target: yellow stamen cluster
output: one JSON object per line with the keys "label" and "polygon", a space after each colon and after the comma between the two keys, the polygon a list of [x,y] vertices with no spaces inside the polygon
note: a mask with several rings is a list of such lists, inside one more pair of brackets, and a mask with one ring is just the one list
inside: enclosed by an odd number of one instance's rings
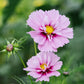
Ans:
{"label": "yellow stamen cluster", "polygon": [[45,67],[48,65],[44,63],[40,65],[41,69],[45,70]]}
{"label": "yellow stamen cluster", "polygon": [[51,26],[46,26],[46,31],[48,35],[51,34],[54,30],[55,29]]}

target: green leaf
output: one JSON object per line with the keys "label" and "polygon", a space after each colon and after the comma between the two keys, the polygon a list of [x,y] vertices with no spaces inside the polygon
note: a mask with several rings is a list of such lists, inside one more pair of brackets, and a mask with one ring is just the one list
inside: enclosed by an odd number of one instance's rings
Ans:
{"label": "green leaf", "polygon": [[12,76],[12,78],[18,82],[20,84],[22,84],[18,79]]}
{"label": "green leaf", "polygon": [[70,73],[71,74],[73,74],[82,70],[84,70],[84,65],[80,65],[79,67],[73,69]]}
{"label": "green leaf", "polygon": [[16,76],[12,76],[12,78],[16,80],[19,84],[25,84],[25,83],[20,77]]}
{"label": "green leaf", "polygon": [[7,40],[5,41],[7,41],[7,45],[11,43]]}
{"label": "green leaf", "polygon": [[10,52],[8,52],[8,58],[12,55],[12,51]]}
{"label": "green leaf", "polygon": [[13,45],[15,41],[15,39],[10,43]]}
{"label": "green leaf", "polygon": [[0,51],[1,52],[6,52],[6,49],[2,49],[4,50]]}

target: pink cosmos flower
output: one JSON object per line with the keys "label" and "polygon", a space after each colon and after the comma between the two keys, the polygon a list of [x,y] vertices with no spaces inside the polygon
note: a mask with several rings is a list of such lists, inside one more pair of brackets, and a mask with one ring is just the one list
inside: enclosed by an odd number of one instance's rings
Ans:
{"label": "pink cosmos flower", "polygon": [[59,61],[60,57],[59,57],[53,53],[51,52],[41,52],[36,55],[38,56],[34,56],[28,60],[27,64],[28,66],[29,67],[23,69],[30,72],[26,75],[29,75],[35,78],[37,78],[36,82],[37,81],[44,81],[42,80],[46,81],[49,81],[49,77],[52,76],[57,76],[57,77],[61,74],[56,70],[59,70],[60,69],[62,65],[62,61]]}
{"label": "pink cosmos flower", "polygon": [[27,25],[28,25],[35,30],[33,31],[28,32],[34,40],[37,44],[38,42],[38,47],[40,51],[52,51],[56,52],[57,50],[57,48],[62,47],[66,44],[69,43],[68,37],[70,39],[74,38],[73,37],[73,29],[68,27],[70,23],[69,18],[68,18],[64,15],[60,15],[58,10],[53,9],[53,10],[46,11],[40,10],[36,11],[32,13],[31,14],[29,17],[29,19],[27,21]]}

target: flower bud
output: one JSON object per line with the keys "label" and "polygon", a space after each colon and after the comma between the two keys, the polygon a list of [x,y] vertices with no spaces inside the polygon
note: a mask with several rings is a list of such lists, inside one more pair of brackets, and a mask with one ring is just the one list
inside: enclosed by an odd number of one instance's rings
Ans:
{"label": "flower bud", "polygon": [[13,50],[13,45],[12,44],[8,44],[6,48],[6,50],[10,52],[11,51]]}
{"label": "flower bud", "polygon": [[65,76],[68,76],[69,74],[69,72],[63,72],[64,77]]}

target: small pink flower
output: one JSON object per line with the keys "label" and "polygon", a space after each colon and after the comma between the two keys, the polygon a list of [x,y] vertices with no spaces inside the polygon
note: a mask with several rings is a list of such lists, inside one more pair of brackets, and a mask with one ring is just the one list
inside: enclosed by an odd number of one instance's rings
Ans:
{"label": "small pink flower", "polygon": [[57,50],[57,48],[62,47],[66,44],[69,43],[68,37],[70,39],[74,38],[73,37],[73,30],[72,28],[68,28],[68,27],[70,23],[69,18],[68,18],[64,15],[60,15],[58,10],[53,9],[53,10],[46,11],[40,10],[36,11],[32,13],[31,14],[29,17],[29,19],[27,21],[27,25],[28,25],[34,29],[34,31],[32,31],[28,32],[34,40],[37,44],[38,42],[38,47],[40,51],[52,51],[56,52]]}
{"label": "small pink flower", "polygon": [[29,75],[35,78],[37,78],[36,82],[37,81],[44,81],[42,80],[46,81],[49,81],[49,77],[52,76],[56,76],[57,77],[61,74],[56,70],[59,70],[60,69],[62,65],[62,61],[59,61],[60,57],[59,57],[53,53],[51,52],[41,52],[36,55],[38,56],[34,56],[28,60],[27,64],[28,66],[29,67],[23,69],[30,72],[26,75]]}

